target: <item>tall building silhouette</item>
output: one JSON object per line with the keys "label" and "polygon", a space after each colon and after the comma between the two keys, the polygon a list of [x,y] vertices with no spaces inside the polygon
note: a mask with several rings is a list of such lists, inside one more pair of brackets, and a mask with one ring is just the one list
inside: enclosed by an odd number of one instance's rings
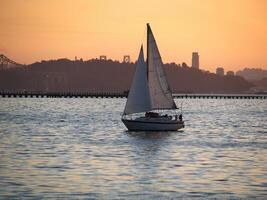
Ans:
{"label": "tall building silhouette", "polygon": [[216,70],[216,74],[222,76],[224,76],[224,68],[220,67],[219,66]]}
{"label": "tall building silhouette", "polygon": [[198,52],[193,52],[192,55],[192,68],[200,69],[199,68],[199,57]]}
{"label": "tall building silhouette", "polygon": [[235,75],[234,71],[227,71],[226,75],[229,76],[234,76]]}

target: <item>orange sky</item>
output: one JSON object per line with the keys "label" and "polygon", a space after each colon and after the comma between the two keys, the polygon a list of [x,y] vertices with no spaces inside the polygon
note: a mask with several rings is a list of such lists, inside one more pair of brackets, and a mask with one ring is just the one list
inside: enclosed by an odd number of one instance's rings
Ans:
{"label": "orange sky", "polygon": [[267,69],[267,0],[142,0],[13,0],[0,0],[0,54],[3,53],[10,58],[20,63],[28,64],[36,61],[66,57],[72,59],[76,56],[80,58],[87,59],[98,57],[103,54],[113,59],[122,60],[123,55],[128,54],[135,60],[142,42],[145,43],[146,23],[150,23],[155,36],[164,62],[169,62],[173,61],[177,63],[185,62],[191,66],[191,52],[199,51],[201,68],[213,71],[220,65],[227,70],[236,70],[246,67],[259,67]]}

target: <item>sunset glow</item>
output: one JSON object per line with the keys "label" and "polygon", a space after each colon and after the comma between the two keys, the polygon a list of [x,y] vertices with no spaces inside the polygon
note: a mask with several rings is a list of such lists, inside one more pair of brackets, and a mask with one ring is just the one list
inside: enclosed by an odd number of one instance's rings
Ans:
{"label": "sunset glow", "polygon": [[267,1],[263,0],[172,0],[165,1],[155,0],[144,1],[140,0],[133,1],[117,0],[112,1],[104,0],[47,0],[43,1],[29,0],[1,0],[0,25],[0,52],[20,63],[29,64],[36,61],[66,57],[72,60],[76,56],[85,60],[98,57],[103,54],[112,59],[121,61],[124,55],[129,54],[132,60],[136,60],[141,43],[145,43],[146,38],[146,22],[150,23],[160,49],[163,62],[173,62],[180,63],[185,62],[191,67],[191,56],[193,51],[199,52],[200,58],[200,68],[213,71],[220,65],[227,70],[237,70],[246,67],[259,67],[267,69]]}

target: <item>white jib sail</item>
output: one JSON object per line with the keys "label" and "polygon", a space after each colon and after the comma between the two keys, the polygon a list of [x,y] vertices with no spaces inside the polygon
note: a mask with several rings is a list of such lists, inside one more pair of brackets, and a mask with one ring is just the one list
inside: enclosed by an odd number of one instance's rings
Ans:
{"label": "white jib sail", "polygon": [[173,109],[177,108],[172,96],[167,80],[165,72],[163,68],[163,64],[161,58],[157,45],[150,27],[148,23],[147,25],[148,42],[147,47],[148,71],[148,81],[150,96],[152,109]]}
{"label": "white jib sail", "polygon": [[141,46],[141,49],[139,55],[135,72],[130,90],[128,96],[124,112],[124,114],[130,114],[134,113],[145,112],[151,110],[150,96],[149,93],[147,78],[147,69],[146,64],[144,60],[143,50],[143,46]]}

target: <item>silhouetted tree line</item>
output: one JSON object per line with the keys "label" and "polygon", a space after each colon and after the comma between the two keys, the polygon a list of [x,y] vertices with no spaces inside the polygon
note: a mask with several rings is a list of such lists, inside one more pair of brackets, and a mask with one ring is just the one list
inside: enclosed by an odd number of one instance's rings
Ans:
{"label": "silhouetted tree line", "polygon": [[[21,68],[0,71],[0,90],[2,91],[57,92],[123,92],[129,90],[135,68],[135,63],[120,63],[116,61],[108,60],[102,60],[94,59],[86,61],[79,60],[77,61],[73,61],[66,59],[60,59],[56,60],[37,62]],[[182,66],[173,63],[163,65],[165,69],[172,92],[177,93],[235,93],[248,91],[253,85],[245,80],[244,78],[237,76],[219,76],[215,74],[187,67],[184,63]]]}

